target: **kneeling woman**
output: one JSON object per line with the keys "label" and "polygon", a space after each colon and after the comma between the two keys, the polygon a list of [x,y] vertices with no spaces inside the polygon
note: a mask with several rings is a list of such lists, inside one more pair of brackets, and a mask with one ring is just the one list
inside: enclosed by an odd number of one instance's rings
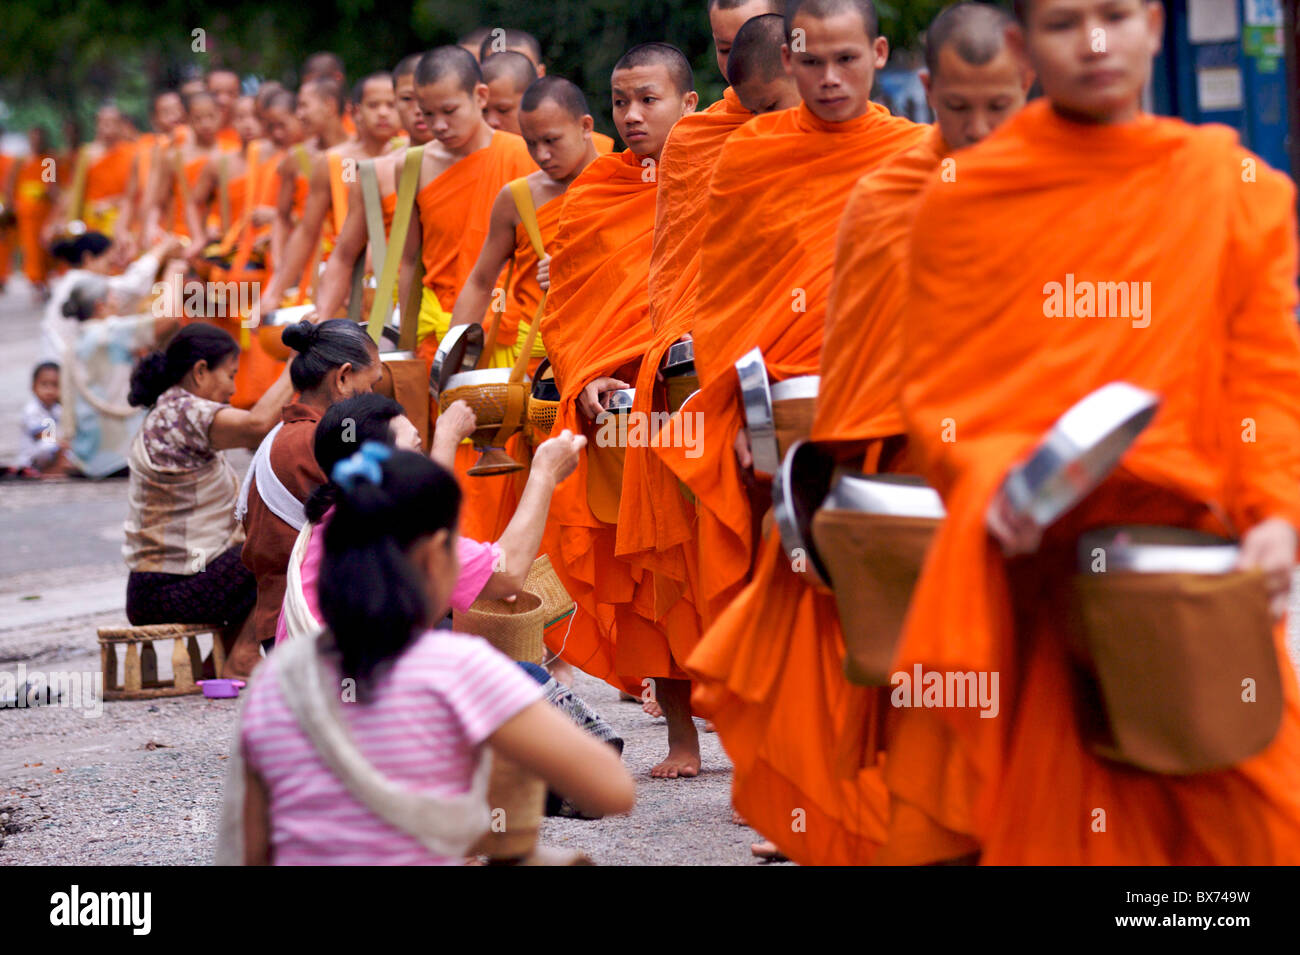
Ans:
{"label": "kneeling woman", "polygon": [[[485,744],[539,776],[591,816],[631,811],[635,786],[613,749],[584,733],[543,701],[541,687],[482,639],[432,628],[446,613],[459,573],[455,528],[461,493],[450,473],[421,455],[368,442],[358,454],[336,466],[332,477],[341,490],[326,534],[320,606],[328,629],[318,638],[290,641],[269,657],[249,690],[240,729],[244,792],[227,789],[228,814],[242,805],[243,860],[251,864],[458,864],[490,823],[486,798]],[[338,686],[355,687],[358,703],[340,704]]]}
{"label": "kneeling woman", "polygon": [[199,322],[178,331],[165,350],[153,352],[138,363],[131,377],[130,404],[150,409],[128,452],[130,474],[124,555],[130,571],[125,609],[131,624],[208,623],[224,627],[228,652],[237,644],[236,634],[249,629],[257,590],[253,575],[241,563],[242,532],[233,514],[240,482],[221,451],[232,448],[256,448],[278,419],[292,392],[286,372],[251,410],[229,407],[240,356],[238,345],[226,331]]}

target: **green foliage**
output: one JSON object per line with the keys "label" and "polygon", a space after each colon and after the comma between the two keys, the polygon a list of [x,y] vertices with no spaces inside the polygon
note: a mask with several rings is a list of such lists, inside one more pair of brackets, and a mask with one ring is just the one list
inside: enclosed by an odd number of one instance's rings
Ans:
{"label": "green foliage", "polygon": [[[86,134],[97,103],[111,96],[143,125],[151,88],[177,85],[188,73],[221,65],[236,68],[241,74],[294,82],[299,63],[313,51],[328,49],[341,54],[351,76],[392,66],[404,53],[452,41],[477,26],[506,26],[528,30],[541,39],[550,71],[571,78],[586,90],[601,126],[608,131],[608,76],[613,64],[631,44],[664,39],[682,48],[694,66],[702,103],[718,98],[724,85],[714,62],[704,0],[478,0],[415,0],[411,5],[373,0],[323,0],[313,3],[243,0],[206,4],[203,10],[181,0],[9,0],[0,37],[0,98],[14,110],[8,125],[18,129],[24,116],[75,115]],[[921,30],[943,4],[937,0],[878,0],[884,32],[896,46],[914,46]],[[192,51],[194,29],[205,30],[206,51]]]}

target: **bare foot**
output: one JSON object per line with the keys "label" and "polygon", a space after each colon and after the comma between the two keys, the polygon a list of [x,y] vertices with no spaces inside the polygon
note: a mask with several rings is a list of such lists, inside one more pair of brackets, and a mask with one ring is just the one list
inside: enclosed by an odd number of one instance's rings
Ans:
{"label": "bare foot", "polygon": [[716,733],[717,731],[716,727],[712,721],[706,720],[704,722],[703,728],[706,733]]}
{"label": "bare foot", "polygon": [[575,677],[573,667],[564,660],[557,658],[549,665],[548,670],[552,677],[558,682],[567,687],[572,687]]}
{"label": "bare foot", "polygon": [[788,861],[788,857],[784,855],[774,843],[770,841],[764,841],[751,845],[751,852],[756,857],[771,862]]}
{"label": "bare foot", "polygon": [[656,700],[651,699],[643,702],[642,707],[644,713],[654,718],[658,718],[663,717],[664,713],[662,708]]}
{"label": "bare foot", "polygon": [[656,698],[667,721],[669,750],[668,755],[663,761],[652,768],[650,775],[656,778],[690,778],[699,775],[701,763],[698,734],[690,712],[690,681],[671,679],[658,680]]}
{"label": "bare foot", "polygon": [[731,816],[731,821],[736,825],[748,827],[748,823],[738,811],[733,809]]}
{"label": "bare foot", "polygon": [[700,770],[701,762],[698,745],[675,745],[670,742],[668,757],[651,769],[650,775],[655,778],[689,778],[696,777]]}

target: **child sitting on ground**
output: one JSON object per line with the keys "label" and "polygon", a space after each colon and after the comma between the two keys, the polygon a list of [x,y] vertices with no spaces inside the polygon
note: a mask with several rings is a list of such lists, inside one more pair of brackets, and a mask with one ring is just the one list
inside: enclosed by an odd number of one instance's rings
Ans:
{"label": "child sitting on ground", "polygon": [[35,367],[32,377],[32,396],[23,407],[21,419],[22,445],[14,467],[18,476],[35,478],[41,476],[67,473],[70,469],[64,453],[64,443],[59,439],[57,431],[61,413],[60,394],[60,368],[55,362],[42,362]]}

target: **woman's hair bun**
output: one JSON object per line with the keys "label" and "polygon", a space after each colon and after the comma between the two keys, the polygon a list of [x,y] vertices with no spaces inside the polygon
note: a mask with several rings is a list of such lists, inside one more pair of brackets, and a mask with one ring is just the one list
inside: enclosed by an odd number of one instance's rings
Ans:
{"label": "woman's hair bun", "polygon": [[299,352],[305,352],[314,344],[318,336],[318,327],[305,319],[295,324],[286,326],[283,331],[281,336],[283,344]]}

